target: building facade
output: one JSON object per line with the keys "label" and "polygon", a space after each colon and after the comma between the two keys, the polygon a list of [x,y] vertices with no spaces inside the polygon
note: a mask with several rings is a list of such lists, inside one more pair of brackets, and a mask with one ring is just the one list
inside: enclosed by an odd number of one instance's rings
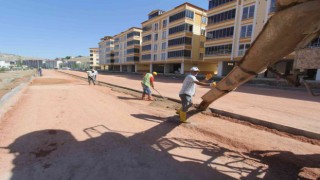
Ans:
{"label": "building facade", "polygon": [[[238,60],[239,62],[253,42],[262,30],[265,24],[274,13],[276,9],[276,0],[270,0],[263,1],[257,0],[246,0],[242,1],[236,0],[209,0],[208,9],[208,23],[206,29],[206,37],[204,62],[216,63],[217,71],[215,74],[218,76],[225,76],[232,70]],[[285,75],[289,75],[292,74],[295,55],[295,52],[293,52],[279,61],[273,67]],[[273,78],[277,75],[267,71],[264,73],[259,75],[260,78]],[[310,47],[315,47],[318,38],[311,43]],[[318,70],[308,70],[311,72],[315,72]]]}
{"label": "building facade", "polygon": [[207,19],[207,11],[189,3],[185,3],[179,6],[178,6],[173,9],[166,12],[159,10],[155,10],[149,13],[149,19],[142,23],[142,31],[141,59],[136,70],[139,72],[156,71],[159,73],[163,73],[167,74],[171,73],[182,74],[189,71],[192,66],[197,66],[204,71],[213,72],[214,67],[208,64],[206,66],[203,61],[205,37],[205,30]]}
{"label": "building facade", "polygon": [[99,60],[100,68],[103,70],[115,70],[113,66],[111,64],[115,63],[114,62],[114,40],[112,36],[106,36],[100,39],[101,41],[97,44],[99,44]]}
{"label": "building facade", "polygon": [[142,28],[133,27],[129,29],[114,36],[114,66],[118,66],[114,69],[120,69],[121,72],[136,72],[137,64],[138,62],[139,64],[140,56],[141,39]]}
{"label": "building facade", "polygon": [[95,67],[95,68],[99,67],[100,69],[99,62],[99,48],[91,48],[89,49],[90,51],[90,67]]}

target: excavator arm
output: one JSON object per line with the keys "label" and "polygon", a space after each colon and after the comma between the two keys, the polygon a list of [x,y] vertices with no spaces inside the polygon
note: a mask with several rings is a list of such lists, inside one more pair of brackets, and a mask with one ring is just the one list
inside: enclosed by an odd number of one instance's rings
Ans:
{"label": "excavator arm", "polygon": [[244,56],[228,75],[224,78],[212,89],[202,96],[203,100],[199,106],[199,110],[204,110],[213,102],[223,96],[234,90],[241,85],[252,79],[282,59],[282,58],[291,53],[298,47],[308,44],[312,39],[320,34],[320,0],[306,1],[308,0],[277,0],[277,10],[273,16],[268,21],[260,33]]}

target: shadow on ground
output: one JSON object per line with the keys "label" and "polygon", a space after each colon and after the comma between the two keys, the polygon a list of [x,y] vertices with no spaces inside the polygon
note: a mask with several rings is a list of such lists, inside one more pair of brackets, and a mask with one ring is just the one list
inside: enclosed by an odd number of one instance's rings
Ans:
{"label": "shadow on ground", "polygon": [[[18,138],[8,147],[11,153],[15,153],[16,157],[13,161],[14,167],[12,171],[12,180],[29,179],[109,179],[179,179],[235,179],[224,174],[226,173],[236,174],[245,179],[255,179],[265,173],[268,179],[289,179],[296,178],[301,166],[297,166],[293,167],[291,163],[285,163],[281,161],[281,164],[267,160],[260,156],[255,156],[256,152],[249,153],[247,157],[235,152],[221,147],[211,142],[197,140],[184,138],[169,138],[165,137],[169,132],[175,129],[178,125],[170,122],[162,118],[143,114],[136,114],[132,116],[145,120],[158,121],[157,125],[145,131],[139,133],[114,131],[103,125],[100,125],[84,129],[84,133],[88,134],[89,139],[82,141],[77,141],[70,132],[52,129],[48,130],[36,131],[22,136]],[[210,158],[206,160],[195,159],[183,154],[170,154],[169,150],[186,148],[199,150]],[[255,166],[243,167],[239,166],[239,163],[246,163],[249,155],[251,161],[262,161],[269,165],[267,171]],[[224,163],[215,160],[226,155],[231,161]],[[297,156],[292,154],[289,158],[304,158],[304,156]],[[226,170],[212,168],[211,166],[219,166]],[[316,155],[312,158],[318,158],[320,155]],[[301,164],[307,166],[310,164]],[[290,170],[288,174],[284,173]],[[124,136],[126,132],[128,136]],[[176,159],[184,159],[181,161]]]}

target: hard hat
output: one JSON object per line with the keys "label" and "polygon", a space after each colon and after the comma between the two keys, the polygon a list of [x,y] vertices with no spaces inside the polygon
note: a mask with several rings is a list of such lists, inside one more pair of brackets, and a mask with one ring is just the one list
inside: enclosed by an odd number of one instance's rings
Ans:
{"label": "hard hat", "polygon": [[192,71],[199,72],[200,71],[198,67],[193,67],[189,70]]}
{"label": "hard hat", "polygon": [[156,77],[157,73],[158,72],[153,72],[153,76],[154,74]]}

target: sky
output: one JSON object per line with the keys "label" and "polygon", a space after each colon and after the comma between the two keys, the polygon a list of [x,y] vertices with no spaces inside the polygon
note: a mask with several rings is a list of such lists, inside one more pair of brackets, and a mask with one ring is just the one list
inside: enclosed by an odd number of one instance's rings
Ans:
{"label": "sky", "polygon": [[[58,57],[72,56],[76,56],[80,55],[85,56],[89,56],[89,48],[98,46],[99,39],[107,35],[113,36],[132,27],[141,27],[141,22],[148,20],[148,15],[152,10],[159,9],[167,11],[186,2],[186,0],[161,0],[157,1],[153,0],[77,0],[0,0],[0,53],[5,53],[51,59]],[[189,0],[188,2],[204,9],[208,8],[208,0]]]}

